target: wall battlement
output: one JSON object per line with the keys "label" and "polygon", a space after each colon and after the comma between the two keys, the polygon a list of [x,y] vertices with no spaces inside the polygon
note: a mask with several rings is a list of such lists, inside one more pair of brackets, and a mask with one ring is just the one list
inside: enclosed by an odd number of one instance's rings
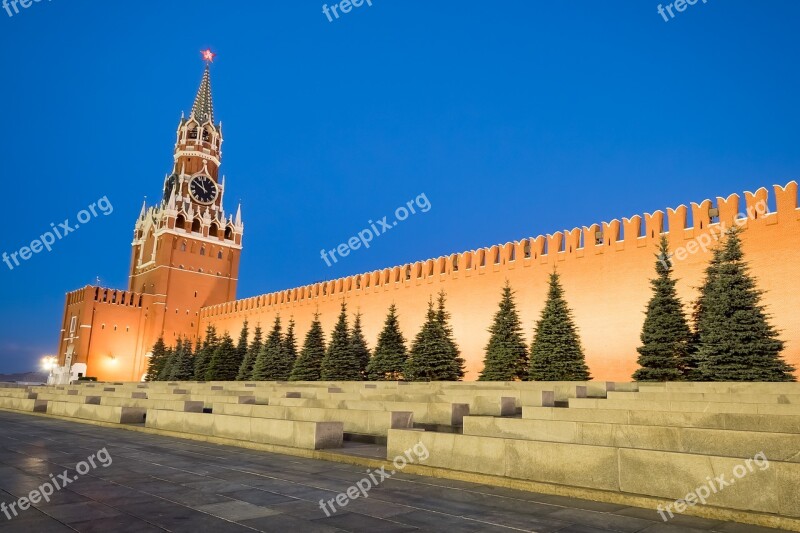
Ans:
{"label": "wall battlement", "polygon": [[[754,192],[745,192],[745,205],[740,209],[741,197],[735,193],[723,198],[718,196],[715,203],[707,199],[699,203],[691,202],[691,225],[689,221],[689,207],[682,205],[662,211],[599,223],[496,245],[341,278],[202,308],[199,317],[207,319],[256,310],[264,307],[289,308],[296,304],[311,301],[341,300],[343,296],[356,291],[370,292],[416,286],[429,282],[501,271],[538,264],[547,266],[617,252],[624,252],[628,249],[646,247],[659,239],[662,233],[667,234],[673,247],[678,246],[681,241],[696,238],[714,228],[733,226],[737,217],[745,216],[749,218],[746,226],[797,222],[800,218],[798,207],[798,182],[792,181],[785,186],[774,185],[777,210],[768,212],[769,191],[763,187]],[[718,215],[712,218],[711,209],[718,209]]]}

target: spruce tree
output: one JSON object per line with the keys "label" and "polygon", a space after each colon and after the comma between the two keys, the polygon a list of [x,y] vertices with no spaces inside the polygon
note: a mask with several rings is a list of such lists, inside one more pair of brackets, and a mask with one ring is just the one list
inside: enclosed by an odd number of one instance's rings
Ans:
{"label": "spruce tree", "polygon": [[359,362],[352,350],[347,319],[346,305],[343,301],[338,321],[331,336],[331,341],[322,362],[321,373],[321,379],[325,381],[356,381],[361,379]]}
{"label": "spruce tree", "polygon": [[326,352],[324,333],[319,318],[319,314],[315,313],[311,327],[306,336],[303,347],[295,363],[290,376],[290,381],[319,381],[321,374],[321,365]]}
{"label": "spruce tree", "polygon": [[[177,354],[176,348],[168,347],[166,352],[166,356],[165,363],[158,376],[158,381],[169,381],[172,369],[175,364],[176,352]],[[179,348],[182,344],[179,338],[178,343]]]}
{"label": "spruce tree", "polygon": [[245,319],[242,326],[236,347],[237,372],[233,379],[238,379],[239,371],[246,357],[247,357],[248,347],[249,330],[248,321]]}
{"label": "spruce tree", "polygon": [[405,339],[400,329],[395,305],[391,304],[384,326],[379,336],[373,357],[371,358],[367,367],[367,378],[372,381],[387,380],[402,380],[408,357]]}
{"label": "spruce tree", "polygon": [[705,278],[699,290],[699,295],[692,305],[692,331],[689,350],[690,357],[684,366],[683,371],[683,379],[689,381],[704,381],[698,358],[698,352],[700,344],[701,332],[706,326],[704,321],[705,311],[705,295],[709,293],[716,282],[719,265],[722,259],[722,248],[718,246],[712,250],[712,258],[705,270]]}
{"label": "spruce tree", "polygon": [[508,281],[503,289],[499,308],[494,317],[493,323],[489,329],[490,338],[485,350],[484,367],[479,377],[479,381],[505,381],[522,380],[527,378],[528,350],[523,336],[521,323],[517,312],[512,290]]}
{"label": "spruce tree", "polygon": [[361,314],[357,313],[355,317],[354,325],[350,334],[350,339],[351,351],[354,355],[358,365],[359,380],[365,380],[367,367],[369,363],[371,355],[370,351],[363,333],[361,321]]}
{"label": "spruce tree", "polygon": [[257,325],[254,331],[254,335],[253,340],[248,348],[244,359],[240,367],[237,377],[237,381],[247,381],[251,379],[254,365],[257,357],[263,346],[263,333],[260,325]]}
{"label": "spruce tree", "polygon": [[540,318],[536,325],[531,351],[529,379],[540,381],[585,381],[591,379],[576,326],[573,321],[572,314],[563,296],[563,291],[558,273],[553,272],[550,277],[548,297]]}
{"label": "spruce tree", "polygon": [[240,365],[237,354],[236,347],[230,335],[226,331],[213,354],[205,376],[206,381],[234,381]]}
{"label": "spruce tree", "polygon": [[294,366],[298,356],[297,342],[295,332],[295,320],[290,316],[286,334],[284,338],[284,351],[283,355],[285,359],[288,370],[285,380],[288,379]]}
{"label": "spruce tree", "polygon": [[707,290],[702,296],[702,312],[700,320],[700,336],[697,356],[700,370],[704,379],[710,381],[795,381],[794,368],[781,358],[784,342],[780,340],[778,332],[769,322],[769,316],[761,302],[762,291],[757,288],[757,284],[744,259],[740,238],[741,228],[735,227],[726,233],[715,275]]}
{"label": "spruce tree", "polygon": [[690,358],[691,332],[676,290],[676,281],[672,276],[673,272],[667,237],[662,235],[655,265],[657,277],[650,282],[654,294],[648,303],[641,335],[642,346],[637,348],[639,369],[633,373],[633,381],[673,381],[681,379],[688,369]]}
{"label": "spruce tree", "polygon": [[432,298],[429,302],[426,320],[411,346],[410,354],[404,370],[404,376],[406,380],[415,381],[457,381],[464,375],[459,371],[462,365],[458,361],[458,351],[454,352],[452,340],[448,338],[448,332],[443,325],[446,321],[446,312],[443,321],[435,309]]}
{"label": "spruce tree", "polygon": [[164,342],[163,337],[159,337],[151,351],[151,355],[148,362],[146,381],[150,382],[157,381],[161,372],[166,364],[168,355],[166,346]]}
{"label": "spruce tree", "polygon": [[273,328],[268,336],[266,341],[257,358],[254,366],[252,379],[262,381],[283,381],[288,379],[292,366],[292,362],[288,361],[282,331],[280,316],[276,316]]}
{"label": "spruce tree", "polygon": [[460,351],[455,341],[453,332],[449,323],[450,315],[446,310],[445,304],[446,302],[446,293],[441,289],[437,299],[437,309],[436,318],[443,330],[445,339],[450,349],[450,356],[452,361],[453,373],[456,377],[454,380],[460,380],[464,377],[465,371],[465,360],[460,357]]}
{"label": "spruce tree", "polygon": [[196,356],[194,360],[195,365],[194,378],[197,381],[205,381],[208,368],[214,353],[218,345],[219,341],[216,331],[216,328],[212,325],[208,325],[206,331],[206,335],[202,345],[198,347]]}
{"label": "spruce tree", "polygon": [[172,366],[169,378],[170,381],[187,381],[192,379],[194,371],[192,351],[192,345],[190,340],[184,339],[182,343],[179,339],[175,352],[176,352],[174,362]]}

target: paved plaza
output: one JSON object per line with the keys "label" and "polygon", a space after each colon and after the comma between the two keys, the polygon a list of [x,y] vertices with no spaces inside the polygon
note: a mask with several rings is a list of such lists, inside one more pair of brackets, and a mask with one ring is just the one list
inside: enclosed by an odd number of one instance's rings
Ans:
{"label": "paved plaza", "polygon": [[0,513],[0,532],[48,533],[53,532],[198,532],[293,531],[298,533],[336,531],[369,532],[444,531],[496,532],[525,531],[570,533],[633,532],[658,533],[758,533],[778,530],[683,516],[663,524],[656,511],[398,473],[370,490],[367,499],[358,498],[328,518],[319,506],[319,499],[330,500],[366,476],[366,468],[340,463],[307,459],[46,418],[0,411],[0,500],[8,505],[68,469],[74,477],[76,465],[105,447],[112,461],[106,468],[100,464],[50,497],[50,503],[38,503],[9,520]]}

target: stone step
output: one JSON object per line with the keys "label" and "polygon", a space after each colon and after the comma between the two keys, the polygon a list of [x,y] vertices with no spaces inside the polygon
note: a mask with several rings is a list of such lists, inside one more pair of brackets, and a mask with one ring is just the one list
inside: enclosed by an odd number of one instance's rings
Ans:
{"label": "stone step", "polygon": [[240,441],[314,450],[342,447],[343,439],[343,424],[339,422],[311,422],[215,414],[187,413],[150,409],[147,412],[146,427],[175,432],[229,439]]}

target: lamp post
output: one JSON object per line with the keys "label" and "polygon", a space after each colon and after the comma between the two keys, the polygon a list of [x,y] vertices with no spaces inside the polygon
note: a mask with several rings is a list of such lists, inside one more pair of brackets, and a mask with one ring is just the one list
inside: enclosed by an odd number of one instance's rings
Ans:
{"label": "lamp post", "polygon": [[48,384],[52,381],[54,369],[57,367],[58,361],[55,356],[44,356],[41,361],[41,369],[48,372]]}

